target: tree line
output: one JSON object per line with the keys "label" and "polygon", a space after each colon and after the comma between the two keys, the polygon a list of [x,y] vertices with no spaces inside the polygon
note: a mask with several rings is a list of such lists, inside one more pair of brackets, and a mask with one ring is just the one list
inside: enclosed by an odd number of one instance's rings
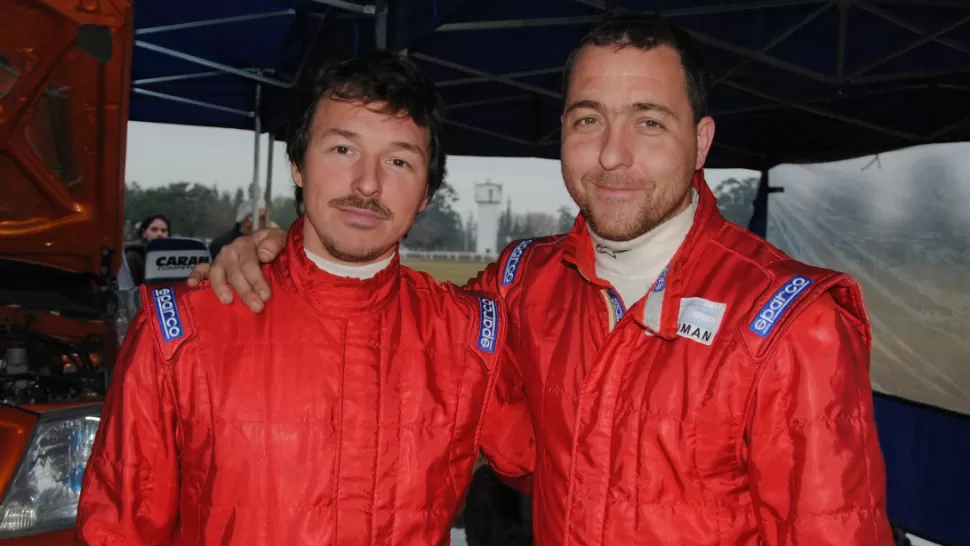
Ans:
{"label": "tree line", "polygon": [[[147,216],[160,213],[170,218],[173,235],[205,239],[214,238],[234,227],[237,208],[248,198],[247,191],[240,187],[235,192],[219,191],[216,187],[192,182],[179,181],[163,186],[147,188],[134,181],[126,184],[124,207],[126,234],[131,235],[135,224]],[[445,182],[419,216],[403,242],[405,247],[416,250],[441,251],[474,251],[476,247],[477,227],[472,217],[463,218],[455,208],[459,198],[453,187]],[[555,214],[540,212],[513,213],[510,200],[506,206],[500,217],[498,239],[499,248],[514,240],[568,232],[574,223],[576,211],[563,205]],[[722,182],[715,190],[721,210],[730,221],[746,226],[751,214],[751,204],[757,185],[757,179],[736,180],[732,178]],[[269,205],[270,219],[286,229],[298,217],[294,196],[274,198]]]}

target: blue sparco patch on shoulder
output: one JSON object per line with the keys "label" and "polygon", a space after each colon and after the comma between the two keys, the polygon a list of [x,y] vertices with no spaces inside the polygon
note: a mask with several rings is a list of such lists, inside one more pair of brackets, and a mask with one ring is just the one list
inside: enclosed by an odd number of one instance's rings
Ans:
{"label": "blue sparco patch on shoulder", "polygon": [[535,239],[526,239],[516,245],[511,252],[503,270],[502,280],[501,284],[504,286],[510,285],[515,279],[521,258],[525,250]]}
{"label": "blue sparco patch on shoulder", "polygon": [[156,313],[163,336],[164,341],[169,342],[183,337],[184,332],[177,304],[175,292],[170,288],[157,288],[152,290]]}
{"label": "blue sparco patch on shoulder", "polygon": [[773,295],[771,299],[763,306],[749,326],[750,330],[763,338],[767,338],[784,314],[794,301],[798,299],[814,281],[802,275],[795,275]]}
{"label": "blue sparco patch on shoulder", "polygon": [[616,317],[616,321],[619,322],[623,317],[625,313],[625,309],[621,299],[614,289],[611,288],[607,291]]}
{"label": "blue sparco patch on shoulder", "polygon": [[497,305],[496,301],[490,299],[479,297],[480,305],[480,324],[478,342],[478,348],[492,355],[496,347],[499,323],[499,318],[497,312]]}
{"label": "blue sparco patch on shoulder", "polygon": [[664,291],[665,289],[666,278],[669,270],[669,264],[662,272],[655,283],[653,290],[653,292],[659,293]]}

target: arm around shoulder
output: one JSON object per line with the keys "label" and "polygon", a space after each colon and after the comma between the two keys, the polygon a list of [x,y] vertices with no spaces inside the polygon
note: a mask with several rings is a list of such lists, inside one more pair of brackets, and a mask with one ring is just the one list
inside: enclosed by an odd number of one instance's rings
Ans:
{"label": "arm around shoulder", "polygon": [[790,327],[777,333],[782,337],[763,363],[750,407],[747,437],[749,477],[763,541],[768,545],[809,544],[820,546],[880,546],[893,543],[886,513],[885,469],[876,430],[869,374],[870,350],[868,319],[839,304],[829,291],[791,318]]}
{"label": "arm around shoulder", "polygon": [[535,469],[536,449],[536,440],[531,413],[526,399],[523,382],[513,355],[506,346],[502,354],[502,361],[494,387],[485,412],[481,442],[482,453],[489,464],[504,483],[527,494],[531,494],[532,486],[532,475]]}
{"label": "arm around shoulder", "polygon": [[508,485],[527,493],[531,492],[531,476],[535,466],[535,435],[530,411],[525,395],[525,389],[515,356],[509,342],[510,334],[508,317],[504,303],[493,296],[479,296],[482,303],[479,337],[479,348],[483,348],[482,341],[488,339],[489,354],[494,366],[495,379],[483,415],[481,442],[482,453],[496,474]]}

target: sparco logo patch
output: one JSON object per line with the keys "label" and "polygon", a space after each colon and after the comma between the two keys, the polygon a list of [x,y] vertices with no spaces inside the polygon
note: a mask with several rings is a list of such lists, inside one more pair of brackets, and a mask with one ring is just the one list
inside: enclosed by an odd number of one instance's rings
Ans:
{"label": "sparco logo patch", "polygon": [[766,338],[789,307],[814,281],[801,275],[796,275],[777,291],[773,296],[761,309],[750,325],[750,330],[762,337]]}
{"label": "sparco logo patch", "polygon": [[504,286],[510,285],[516,277],[518,265],[525,250],[534,240],[532,239],[528,239],[522,241],[514,247],[510,254],[507,262],[503,271],[502,284]]}
{"label": "sparco logo patch", "polygon": [[653,289],[655,293],[663,292],[665,289],[666,278],[669,270],[669,264],[662,272],[657,280]]}
{"label": "sparco logo patch", "polygon": [[497,304],[493,300],[480,297],[480,327],[478,343],[478,347],[482,350],[490,354],[494,353],[496,343],[498,328]]}
{"label": "sparco logo patch", "polygon": [[169,288],[158,288],[153,290],[153,295],[157,316],[163,333],[163,337],[166,342],[181,338],[183,335],[183,329],[175,298],[174,292]]}
{"label": "sparco logo patch", "polygon": [[608,290],[609,297],[616,317],[617,323],[624,316],[625,310],[621,298],[612,288]]}

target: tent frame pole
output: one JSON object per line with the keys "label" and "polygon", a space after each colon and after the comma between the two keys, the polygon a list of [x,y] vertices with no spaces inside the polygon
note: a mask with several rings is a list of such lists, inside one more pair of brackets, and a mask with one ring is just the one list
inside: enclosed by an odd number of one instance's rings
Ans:
{"label": "tent frame pole", "polygon": [[196,100],[169,94],[134,87],[130,90],[134,94],[139,94],[173,102],[191,105],[209,109],[238,115],[249,118],[255,118],[255,112],[241,110],[216,104]]}
{"label": "tent frame pole", "polygon": [[378,51],[383,51],[387,49],[387,27],[388,11],[387,0],[377,0],[375,8],[375,46]]}
{"label": "tent frame pole", "polygon": [[254,147],[252,192],[250,192],[253,197],[252,224],[253,231],[259,230],[259,203],[260,205],[259,186],[260,150],[260,139],[262,130],[260,113],[262,96],[262,86],[257,83],[255,94],[255,104],[254,109],[255,113],[254,128]]}
{"label": "tent frame pole", "polygon": [[136,36],[194,28],[217,25],[237,23],[271,18],[283,16],[292,16],[296,14],[296,10],[292,9],[222,18],[194,21],[182,23],[138,29],[134,33]]}
{"label": "tent frame pole", "polygon": [[286,89],[291,88],[293,84],[262,76],[263,70],[259,68],[256,73],[227,65],[158,45],[135,39],[134,46],[168,56],[216,70],[248,79],[260,83]]}
{"label": "tent frame pole", "polygon": [[266,186],[264,196],[264,200],[266,204],[265,213],[265,226],[271,225],[272,193],[273,157],[274,159],[275,140],[274,136],[271,132],[267,132],[268,138],[268,142],[266,178]]}

